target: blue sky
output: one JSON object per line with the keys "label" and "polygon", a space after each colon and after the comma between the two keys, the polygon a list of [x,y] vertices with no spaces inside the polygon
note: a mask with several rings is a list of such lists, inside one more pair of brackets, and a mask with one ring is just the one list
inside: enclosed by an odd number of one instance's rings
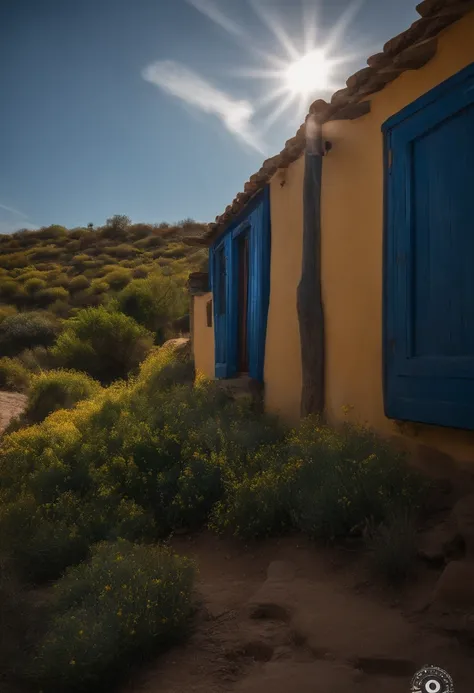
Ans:
{"label": "blue sky", "polygon": [[253,74],[276,69],[269,55],[291,63],[290,50],[303,54],[305,45],[320,49],[331,39],[330,57],[345,59],[333,66],[328,90],[315,89],[311,99],[330,96],[330,89],[343,87],[347,76],[364,65],[366,57],[380,49],[385,40],[405,29],[416,17],[415,0],[184,0],[0,0],[0,233],[56,223],[71,227],[92,223],[100,225],[112,214],[128,214],[134,221],[155,222],[192,218],[211,222],[226,206],[264,159],[277,153],[303,120],[301,104],[294,102],[276,119],[277,109],[288,93],[268,102],[268,93],[284,84],[283,77]]}

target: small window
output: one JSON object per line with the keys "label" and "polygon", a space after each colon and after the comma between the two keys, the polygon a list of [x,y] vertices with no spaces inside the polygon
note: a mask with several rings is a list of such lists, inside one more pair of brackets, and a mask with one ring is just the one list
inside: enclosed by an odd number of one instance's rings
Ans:
{"label": "small window", "polygon": [[207,327],[212,327],[212,299],[207,302],[206,307],[206,309]]}

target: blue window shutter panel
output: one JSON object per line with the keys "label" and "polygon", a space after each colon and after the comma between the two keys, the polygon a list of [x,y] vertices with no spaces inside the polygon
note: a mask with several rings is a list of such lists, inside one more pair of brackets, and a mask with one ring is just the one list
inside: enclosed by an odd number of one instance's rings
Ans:
{"label": "blue window shutter panel", "polygon": [[426,94],[385,123],[385,188],[386,194],[384,268],[384,394],[386,415],[393,418],[474,430],[474,163],[474,64]]}
{"label": "blue window shutter panel", "polygon": [[226,300],[227,306],[227,313],[226,334],[225,338],[227,346],[227,360],[225,378],[235,377],[237,370],[238,316],[238,261],[237,249],[230,233],[225,236],[225,250],[227,266]]}
{"label": "blue window shutter panel", "polygon": [[226,269],[224,259],[224,246],[222,243],[210,249],[211,284],[213,296],[214,337],[215,347],[215,378],[221,378],[226,377],[227,367],[226,329],[227,319],[225,307],[222,303],[222,294],[221,285],[223,274],[225,277]]}
{"label": "blue window shutter panel", "polygon": [[213,295],[215,348],[215,378],[230,378],[236,376],[238,359],[238,319],[239,261],[238,242],[241,233],[248,233],[249,241],[248,298],[247,332],[248,346],[249,376],[263,382],[266,331],[270,288],[270,219],[269,190],[268,186],[251,203],[210,249],[209,255],[211,288]]}
{"label": "blue window shutter panel", "polygon": [[271,244],[269,194],[268,186],[264,192],[262,201],[250,216],[249,257],[248,335],[249,359],[249,376],[263,383],[265,350],[265,344],[270,288],[270,266]]}

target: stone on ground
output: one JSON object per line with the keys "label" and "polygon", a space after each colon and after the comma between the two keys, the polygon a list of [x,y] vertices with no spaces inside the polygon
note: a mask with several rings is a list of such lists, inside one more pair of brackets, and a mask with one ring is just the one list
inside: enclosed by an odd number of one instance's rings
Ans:
{"label": "stone on ground", "polygon": [[458,609],[469,608],[474,609],[474,560],[460,560],[450,562],[443,571],[435,587],[433,598],[433,604]]}

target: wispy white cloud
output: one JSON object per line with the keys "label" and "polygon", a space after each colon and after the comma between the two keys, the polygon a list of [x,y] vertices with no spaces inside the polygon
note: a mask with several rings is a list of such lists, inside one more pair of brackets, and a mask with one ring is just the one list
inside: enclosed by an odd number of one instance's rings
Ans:
{"label": "wispy white cloud", "polygon": [[159,88],[189,105],[196,108],[205,113],[216,116],[222,123],[226,129],[246,144],[263,154],[263,147],[258,134],[252,122],[255,109],[248,100],[238,100],[218,88],[192,70],[172,60],[163,60],[151,64],[143,69],[142,77]]}
{"label": "wispy white cloud", "polygon": [[29,217],[22,212],[13,208],[7,206],[0,203],[0,209],[2,209],[10,213],[20,217],[26,219]]}
{"label": "wispy white cloud", "polygon": [[197,10],[229,33],[235,35],[233,36],[241,37],[245,35],[244,29],[224,14],[220,8],[211,0],[186,0],[188,4],[192,5]]}
{"label": "wispy white cloud", "polygon": [[0,234],[9,234],[20,229],[36,230],[40,227],[30,222],[28,215],[21,211],[4,204],[0,203],[0,213],[2,210],[7,214],[1,214],[0,225]]}

